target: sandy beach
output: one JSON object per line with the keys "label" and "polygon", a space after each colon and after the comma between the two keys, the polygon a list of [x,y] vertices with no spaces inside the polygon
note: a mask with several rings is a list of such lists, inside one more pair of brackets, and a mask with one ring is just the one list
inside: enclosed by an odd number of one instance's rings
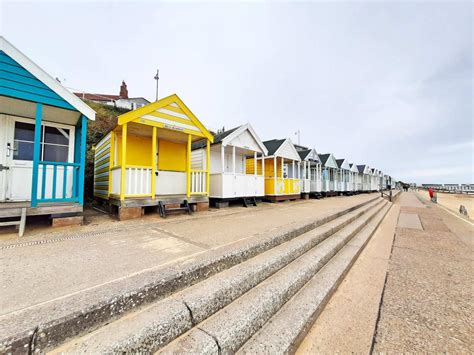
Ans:
{"label": "sandy beach", "polygon": [[[437,193],[437,200],[438,204],[443,206],[454,212],[459,213],[459,209],[460,205],[464,205],[468,212],[469,218],[474,221],[474,195],[461,194],[447,193],[443,193],[439,192],[441,193]],[[428,191],[423,190],[419,190],[418,193],[422,198],[429,199]]]}

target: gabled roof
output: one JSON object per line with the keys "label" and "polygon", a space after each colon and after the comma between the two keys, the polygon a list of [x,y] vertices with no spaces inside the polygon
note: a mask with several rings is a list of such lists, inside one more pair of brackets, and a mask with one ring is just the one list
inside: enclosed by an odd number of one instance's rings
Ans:
{"label": "gabled roof", "polygon": [[319,157],[323,166],[326,167],[334,168],[338,168],[338,166],[336,160],[332,154],[331,153],[327,153],[325,154],[319,154]]}
{"label": "gabled roof", "polygon": [[368,174],[370,169],[369,168],[367,165],[357,165],[357,167],[359,171],[359,173],[363,173]]}
{"label": "gabled roof", "polygon": [[[214,142],[211,144],[222,144],[225,146],[230,143],[236,138],[245,132],[248,131],[261,151],[265,156],[267,153],[267,149],[256,133],[251,125],[248,123],[243,125],[224,131],[214,135]],[[193,143],[192,148],[193,150],[203,148],[206,146],[205,140],[201,140]]]}
{"label": "gabled roof", "polygon": [[309,161],[313,161],[318,163],[322,163],[321,162],[317,153],[315,149],[313,147],[313,149],[300,145],[294,145],[295,148],[298,152],[302,161],[306,160]]}
{"label": "gabled roof", "polygon": [[268,151],[268,156],[273,156],[282,157],[295,160],[300,162],[301,159],[295,147],[289,138],[284,139],[276,139],[265,141],[263,143]]}
{"label": "gabled roof", "polygon": [[118,117],[118,124],[121,125],[133,121],[138,123],[158,125],[164,129],[180,131],[197,136],[204,137],[213,142],[214,137],[176,94],[174,94],[159,100],[123,114]]}
{"label": "gabled roof", "polygon": [[349,164],[346,159],[342,158],[344,159],[336,159],[337,165],[339,169],[351,170]]}
{"label": "gabled roof", "polygon": [[311,149],[307,149],[303,150],[297,149],[298,153],[300,156],[301,160],[305,160],[310,153],[311,153]]}
{"label": "gabled roof", "polygon": [[43,70],[9,42],[2,36],[0,36],[0,51],[2,51],[21,66],[65,101],[90,120],[95,120],[95,111],[63,86],[56,80]]}
{"label": "gabled roof", "polygon": [[359,171],[357,165],[353,163],[348,164],[350,165],[350,171],[358,173]]}
{"label": "gabled roof", "polygon": [[265,141],[263,143],[267,149],[268,151],[268,155],[270,156],[274,155],[274,154],[278,149],[285,141],[285,139],[275,139],[271,140]]}

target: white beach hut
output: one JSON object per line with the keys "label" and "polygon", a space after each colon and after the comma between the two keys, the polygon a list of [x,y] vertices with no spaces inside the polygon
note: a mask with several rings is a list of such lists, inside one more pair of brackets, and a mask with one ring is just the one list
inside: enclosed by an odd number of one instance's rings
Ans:
{"label": "white beach hut", "polygon": [[[262,142],[250,124],[247,123],[238,127],[216,134],[210,148],[210,189],[209,196],[211,203],[218,207],[224,207],[228,205],[229,201],[241,199],[246,207],[248,203],[256,204],[256,198],[262,198],[265,194],[265,183],[261,163],[257,161],[257,156],[261,157],[267,155],[267,150]],[[198,141],[192,145],[191,161],[205,157],[206,141]]]}
{"label": "white beach hut", "polygon": [[352,163],[349,164],[350,166],[349,183],[351,194],[354,194],[358,192],[358,175],[359,171],[356,164]]}
{"label": "white beach hut", "polygon": [[370,175],[371,175],[369,166],[367,165],[357,165],[358,171],[359,169],[358,178],[358,190],[361,192],[366,192],[370,191],[371,184],[371,180]]}
{"label": "white beach hut", "polygon": [[322,169],[322,182],[321,191],[323,196],[333,196],[337,195],[335,183],[336,179],[336,175],[338,167],[335,157],[330,153],[324,154],[318,154],[321,161]]}
{"label": "white beach hut", "polygon": [[349,162],[345,159],[336,159],[337,165],[338,167],[336,175],[336,191],[340,194],[346,194],[349,190],[349,181],[350,167]]}
{"label": "white beach hut", "polygon": [[310,196],[318,198],[321,196],[321,162],[317,153],[315,149],[311,149],[300,145],[295,145],[295,147],[298,152],[302,161],[300,164],[300,179],[301,193],[303,198],[310,197]]}

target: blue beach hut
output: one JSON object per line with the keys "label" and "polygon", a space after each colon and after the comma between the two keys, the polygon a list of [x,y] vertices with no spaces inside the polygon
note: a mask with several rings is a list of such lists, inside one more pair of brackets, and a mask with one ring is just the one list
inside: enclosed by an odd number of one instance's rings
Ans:
{"label": "blue beach hut", "polygon": [[4,38],[0,36],[0,219],[20,217],[20,221],[1,222],[0,225],[19,224],[21,236],[27,215],[72,215],[82,212],[84,200],[84,182],[87,122],[95,119],[95,112],[87,105],[39,67]]}

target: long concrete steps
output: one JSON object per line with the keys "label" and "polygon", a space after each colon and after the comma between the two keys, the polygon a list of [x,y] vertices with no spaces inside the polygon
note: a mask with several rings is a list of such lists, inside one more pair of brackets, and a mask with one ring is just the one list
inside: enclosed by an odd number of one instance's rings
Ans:
{"label": "long concrete steps", "polygon": [[[81,337],[73,339],[50,351],[54,353],[63,352],[107,353],[112,352],[163,352],[168,353],[199,352],[265,352],[265,347],[258,351],[255,344],[263,343],[260,337],[267,338],[266,331],[278,334],[280,328],[270,329],[268,324],[278,324],[279,315],[305,294],[315,291],[310,286],[319,278],[323,277],[327,284],[336,287],[391,205],[385,200],[378,198],[329,220],[270,248],[248,258],[242,258],[241,262],[182,290],[126,315]],[[298,325],[295,329],[296,338],[282,343],[291,344],[285,348],[290,350],[305,329]],[[285,352],[284,346],[267,345],[270,352]],[[311,317],[304,321],[307,312],[298,319],[298,324],[306,324],[311,321]],[[319,304],[320,309],[330,293],[329,291]],[[326,274],[333,269],[333,278],[321,276]],[[297,317],[298,312],[293,312],[292,316]],[[310,315],[317,314],[317,308]]]}
{"label": "long concrete steps", "polygon": [[[336,229],[351,221],[347,215],[381,199],[377,196],[372,196],[365,201],[354,203],[348,203],[345,207],[329,210],[324,213],[319,212],[300,221],[253,235],[235,242],[217,247],[168,264],[144,270],[110,282],[67,295],[1,316],[0,329],[0,353],[45,352],[55,348],[69,340],[89,333],[140,309],[144,309],[165,298],[232,267],[328,223]],[[346,217],[339,219],[342,223],[333,223],[337,218]]]}

